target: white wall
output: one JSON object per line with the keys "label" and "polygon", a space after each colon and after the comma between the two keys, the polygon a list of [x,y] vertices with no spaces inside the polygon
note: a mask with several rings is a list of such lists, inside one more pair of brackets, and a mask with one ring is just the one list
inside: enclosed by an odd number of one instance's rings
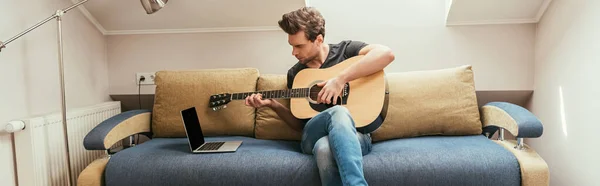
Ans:
{"label": "white wall", "polygon": [[[291,54],[291,48],[287,43],[287,35],[279,31],[267,31],[263,32],[249,32],[181,34],[136,35],[108,36],[108,54],[110,90],[110,94],[133,94],[138,92],[135,76],[135,72],[152,72],[165,69],[171,70],[213,68],[235,68],[248,67],[259,68],[261,73],[285,73],[288,67],[295,63]],[[154,86],[142,86],[142,93],[154,93]]]}
{"label": "white wall", "polygon": [[[445,0],[416,1],[412,0],[389,0],[369,1],[347,0],[314,0],[309,3],[321,10],[326,20],[326,42],[335,43],[345,39],[361,40],[370,43],[379,43],[391,47],[396,55],[396,61],[385,70],[389,72],[435,69],[451,67],[467,64],[474,65],[477,90],[531,90],[533,86],[533,73],[535,24],[457,27],[445,27]],[[287,43],[287,35],[281,31],[265,32],[217,33],[108,36],[108,57],[110,77],[110,94],[137,94],[135,73],[188,68],[222,68],[255,67],[262,73],[273,73],[284,74],[290,66],[296,62],[291,53],[291,48]],[[154,93],[154,86],[142,87],[142,93]]]}
{"label": "white wall", "polygon": [[[60,111],[60,89],[58,69],[56,21],[47,24],[35,30],[10,44],[0,54],[0,78],[2,82],[2,88],[0,92],[0,128],[4,129],[4,124],[11,120],[36,115]],[[108,96],[108,85],[105,38],[77,9],[66,14],[63,18],[65,61],[65,73],[67,104],[68,108],[78,107],[110,100]],[[21,0],[17,1],[2,1],[0,8],[0,40],[4,41],[54,13],[58,9],[68,6],[72,2],[69,0]],[[10,135],[0,132],[0,184],[9,186],[14,185],[13,159]]]}
{"label": "white wall", "polygon": [[397,59],[389,66],[388,71],[405,71],[434,69],[452,67],[467,64],[473,65],[477,90],[531,90],[533,86],[533,77],[531,73],[533,69],[535,25],[529,24],[513,25],[445,27],[446,0],[428,0],[424,1],[406,0],[378,0],[374,1],[352,0],[313,0],[310,5],[320,9],[326,20],[327,36],[330,41],[337,41],[348,38],[387,45],[393,49]]}
{"label": "white wall", "polygon": [[600,129],[598,114],[600,110],[600,101],[598,97],[600,93],[600,73],[600,33],[600,1],[594,0],[554,0],[539,24],[536,38],[535,57],[535,86],[530,109],[544,122],[544,135],[540,138],[526,141],[546,160],[549,165],[551,175],[550,179],[551,185],[598,185],[598,175],[600,164],[598,157],[600,153],[600,143],[597,139],[597,133]]}

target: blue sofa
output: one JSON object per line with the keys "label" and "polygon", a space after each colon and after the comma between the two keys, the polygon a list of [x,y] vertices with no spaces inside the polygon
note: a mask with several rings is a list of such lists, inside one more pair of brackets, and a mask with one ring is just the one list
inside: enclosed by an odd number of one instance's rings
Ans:
{"label": "blue sofa", "polygon": [[[460,131],[456,122],[465,122],[465,108],[476,105],[471,66],[424,72],[388,73],[390,100],[386,121],[373,135],[372,152],[364,156],[364,171],[367,182],[371,185],[549,185],[548,166],[536,152],[523,143],[523,138],[539,138],[543,132],[543,125],[531,112],[515,104],[504,102],[490,102],[470,113],[478,117],[475,123],[479,128]],[[152,139],[93,162],[78,177],[78,186],[93,185],[232,185],[321,185],[316,163],[313,156],[301,153],[299,135],[288,128],[273,112],[266,109],[251,110],[249,115],[244,111],[200,116],[208,141],[240,140],[244,142],[235,153],[191,154],[187,140],[181,133],[181,121],[164,119],[177,117],[176,110],[193,106],[200,108],[211,94],[232,88],[213,90],[205,83],[191,89],[185,82],[197,84],[196,77],[207,78],[217,78],[213,73],[229,78],[242,75],[234,70],[168,71],[157,73],[155,106],[153,110],[133,110],[124,112],[101,123],[86,136],[83,144],[87,150],[106,150],[123,138],[136,134],[142,134]],[[240,79],[255,81],[254,89],[242,88],[247,91],[285,87],[285,75],[261,75],[250,73],[255,79],[244,77]],[[423,86],[401,92],[398,87],[407,87],[400,82],[411,78]],[[243,123],[243,117],[251,117],[250,134],[237,123]],[[406,107],[408,98],[424,104]],[[450,82],[436,84],[437,80],[428,80],[432,75]],[[428,96],[424,91],[436,86],[439,91]],[[517,140],[504,139],[504,131],[510,132]],[[233,110],[244,110],[249,108],[232,105]],[[425,102],[410,92],[418,92]],[[452,88],[466,89],[467,94],[461,92]],[[198,91],[195,95],[184,91]],[[194,95],[192,99],[182,95]],[[412,118],[408,118],[403,112],[407,112]],[[453,100],[447,103],[440,99]],[[412,108],[418,111],[405,111]],[[223,117],[218,120],[210,117]],[[199,112],[204,115],[211,112]],[[236,126],[228,128],[222,125]]]}

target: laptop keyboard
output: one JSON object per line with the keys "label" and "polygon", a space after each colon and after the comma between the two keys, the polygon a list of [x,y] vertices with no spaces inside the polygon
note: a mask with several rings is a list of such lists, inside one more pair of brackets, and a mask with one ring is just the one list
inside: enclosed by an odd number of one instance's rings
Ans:
{"label": "laptop keyboard", "polygon": [[205,143],[202,147],[199,148],[200,151],[211,150],[216,150],[220,148],[225,142],[207,142],[209,143]]}

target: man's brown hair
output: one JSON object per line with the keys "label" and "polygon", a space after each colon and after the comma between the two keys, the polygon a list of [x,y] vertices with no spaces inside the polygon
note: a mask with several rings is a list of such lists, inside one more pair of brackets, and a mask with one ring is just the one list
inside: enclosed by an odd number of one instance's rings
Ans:
{"label": "man's brown hair", "polygon": [[304,7],[297,10],[287,13],[283,15],[281,20],[277,21],[281,29],[288,34],[292,35],[297,33],[300,31],[304,31],[307,39],[314,42],[320,33],[324,38],[325,34],[325,21],[320,12],[316,9],[312,7]]}

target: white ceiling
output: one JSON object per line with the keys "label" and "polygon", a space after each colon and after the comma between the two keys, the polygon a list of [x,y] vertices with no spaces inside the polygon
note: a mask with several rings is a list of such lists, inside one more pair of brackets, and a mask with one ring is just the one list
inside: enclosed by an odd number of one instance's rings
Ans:
{"label": "white ceiling", "polygon": [[470,25],[493,24],[507,24],[530,23],[537,23],[545,11],[551,0],[447,0],[448,6],[446,22],[447,25]]}
{"label": "white ceiling", "polygon": [[[164,8],[153,14],[148,15],[142,7],[139,0],[91,0],[83,5],[82,10],[91,21],[106,35],[121,34],[176,32],[230,31],[243,30],[268,30],[277,29],[277,22],[283,14],[301,7],[305,6],[305,0],[170,0]],[[71,0],[74,2],[80,1],[78,0]]]}
{"label": "white ceiling", "polygon": [[[170,0],[162,10],[150,15],[146,14],[141,5],[139,0],[90,0],[79,8],[104,35],[159,33],[183,33],[206,32],[248,31],[271,30],[278,30],[277,23],[282,14],[310,4],[308,0]],[[447,4],[446,26],[461,25],[504,24],[537,23],[545,11],[551,0],[446,0]],[[70,0],[76,2],[81,0]]]}

